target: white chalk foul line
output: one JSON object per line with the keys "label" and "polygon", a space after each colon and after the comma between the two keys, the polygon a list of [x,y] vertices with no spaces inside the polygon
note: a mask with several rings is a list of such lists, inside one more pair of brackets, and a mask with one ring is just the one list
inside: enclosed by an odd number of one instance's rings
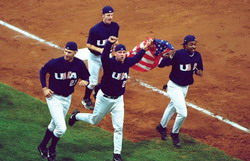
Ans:
{"label": "white chalk foul line", "polygon": [[52,43],[52,42],[47,41],[34,35],[27,32],[16,27],[5,22],[1,20],[0,19],[0,24],[15,31],[20,33],[28,37],[38,41],[42,43],[46,44],[50,46],[58,49],[63,49],[57,45]]}
{"label": "white chalk foul line", "polygon": [[[191,103],[187,102],[187,105],[194,109],[215,118],[228,124],[245,132],[250,133],[250,129],[248,129],[240,125],[222,117],[211,112],[198,106]],[[36,40],[42,43],[46,44],[50,46],[59,49],[63,49],[57,45],[53,43],[40,38],[34,35],[20,29],[1,20],[0,19],[0,24],[4,26],[20,33],[28,37]],[[162,95],[167,96],[167,93],[164,91],[150,85],[138,79],[135,79],[140,85]]]}

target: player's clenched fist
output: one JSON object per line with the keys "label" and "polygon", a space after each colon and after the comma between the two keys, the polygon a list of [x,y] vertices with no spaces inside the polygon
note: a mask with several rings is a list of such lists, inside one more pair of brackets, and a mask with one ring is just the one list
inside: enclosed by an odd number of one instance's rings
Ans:
{"label": "player's clenched fist", "polygon": [[148,50],[149,46],[153,44],[152,41],[153,43],[153,39],[152,38],[148,40],[147,39],[145,46],[144,44],[143,50]]}
{"label": "player's clenched fist", "polygon": [[118,38],[114,36],[110,36],[108,39],[108,41],[112,42],[110,43],[114,43],[119,40],[118,39]]}
{"label": "player's clenched fist", "polygon": [[79,82],[79,86],[83,87],[81,86],[87,86],[89,82],[84,80],[82,80]]}

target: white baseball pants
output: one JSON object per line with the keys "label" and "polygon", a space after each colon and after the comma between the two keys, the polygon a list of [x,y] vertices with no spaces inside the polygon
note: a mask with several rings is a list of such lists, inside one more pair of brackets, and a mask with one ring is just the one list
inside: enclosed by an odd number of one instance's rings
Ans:
{"label": "white baseball pants", "polygon": [[167,125],[169,121],[176,111],[177,115],[172,129],[172,133],[179,133],[179,131],[181,127],[187,116],[187,108],[185,98],[187,94],[189,86],[180,86],[169,80],[167,89],[167,93],[170,99],[171,99],[167,107],[166,108],[160,123],[165,128]]}
{"label": "white baseball pants", "polygon": [[113,139],[114,145],[114,154],[120,154],[122,149],[123,130],[124,116],[124,104],[123,95],[117,98],[118,99],[113,99],[104,97],[104,93],[100,90],[99,89],[96,99],[95,107],[93,113],[79,113],[76,115],[76,119],[79,120],[92,124],[98,124],[106,114],[110,112],[111,114],[112,119],[112,123],[114,130],[114,135]]}
{"label": "white baseball pants", "polygon": [[89,81],[89,85],[87,86],[89,89],[93,89],[98,83],[99,73],[102,66],[101,57],[101,55],[95,55],[91,53],[89,54],[88,63],[88,69],[90,74]]}
{"label": "white baseball pants", "polygon": [[53,132],[54,135],[59,138],[65,133],[67,128],[66,126],[65,117],[69,109],[71,103],[72,95],[70,95],[67,97],[62,96],[54,94],[50,98],[46,98],[46,99],[50,113],[52,118],[50,124],[48,125],[48,129]]}

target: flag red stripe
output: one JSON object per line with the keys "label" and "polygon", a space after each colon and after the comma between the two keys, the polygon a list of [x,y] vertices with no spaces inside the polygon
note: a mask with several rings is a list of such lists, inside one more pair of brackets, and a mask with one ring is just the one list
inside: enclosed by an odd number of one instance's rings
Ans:
{"label": "flag red stripe", "polygon": [[132,66],[133,69],[144,72],[149,71],[144,69],[140,67],[139,67],[136,65]]}
{"label": "flag red stripe", "polygon": [[145,66],[150,67],[155,66],[152,64],[150,64],[146,62],[142,61],[140,61],[139,64],[141,64]]}
{"label": "flag red stripe", "polygon": [[152,61],[156,60],[155,59],[155,58],[150,55],[147,54],[146,53],[143,57]]}

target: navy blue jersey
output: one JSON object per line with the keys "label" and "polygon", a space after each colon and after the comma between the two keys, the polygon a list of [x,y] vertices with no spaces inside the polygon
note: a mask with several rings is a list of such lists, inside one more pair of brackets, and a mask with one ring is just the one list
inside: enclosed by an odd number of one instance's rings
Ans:
{"label": "navy blue jersey", "polygon": [[193,78],[193,74],[198,70],[202,70],[203,72],[203,65],[201,55],[200,53],[196,51],[191,56],[185,49],[181,49],[176,51],[174,56],[173,59],[167,58],[163,58],[158,67],[162,68],[163,67],[172,65],[172,69],[169,76],[170,80],[177,84],[181,86],[185,86],[193,84],[194,80]]}
{"label": "navy blue jersey", "polygon": [[127,57],[123,63],[119,62],[113,57],[111,58],[109,57],[110,51],[112,45],[113,44],[108,41],[105,46],[102,54],[101,59],[103,66],[103,75],[101,81],[100,87],[103,92],[107,95],[112,96],[119,96],[124,94],[125,92],[126,80],[127,82],[129,72],[129,68],[139,62],[145,53],[145,50],[140,50],[135,56],[131,57]]}
{"label": "navy blue jersey", "polygon": [[77,58],[74,58],[72,62],[69,62],[64,59],[64,57],[58,57],[60,58],[53,59],[48,62],[41,68],[40,73],[40,80],[42,87],[42,88],[46,87],[46,74],[48,73],[50,74],[49,81],[49,89],[51,89],[55,94],[60,95],[67,97],[68,96],[74,92],[74,87],[76,84],[79,78],[83,80],[89,81],[88,80],[90,75],[83,61]]}
{"label": "navy blue jersey", "polygon": [[[111,22],[111,24],[106,24],[103,22],[101,22],[97,24],[90,29],[88,38],[87,43],[95,46],[100,48],[104,48],[105,44],[110,36],[113,36],[118,37],[119,27],[119,25],[115,22]],[[96,55],[100,55],[100,53],[96,51],[90,49],[91,53],[92,53]]]}

